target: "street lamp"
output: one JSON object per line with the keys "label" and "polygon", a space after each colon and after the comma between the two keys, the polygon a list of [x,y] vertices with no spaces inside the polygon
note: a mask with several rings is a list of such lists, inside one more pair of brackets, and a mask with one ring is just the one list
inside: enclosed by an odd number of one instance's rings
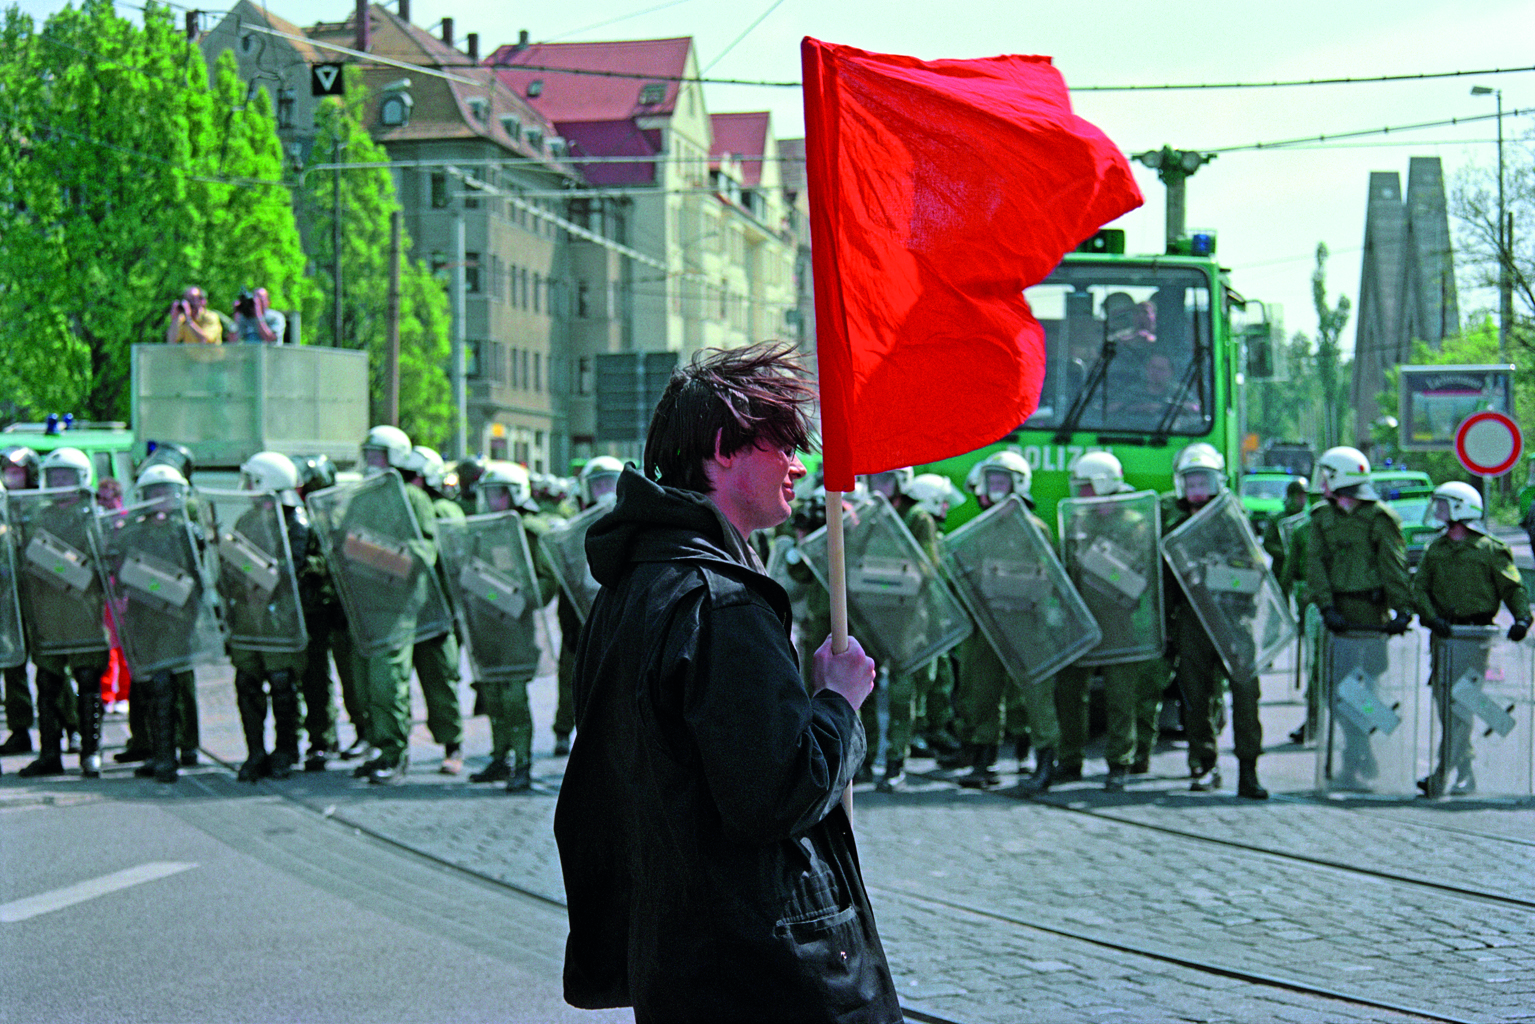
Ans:
{"label": "street lamp", "polygon": [[1165,222],[1167,252],[1172,252],[1174,244],[1185,235],[1185,181],[1203,165],[1216,158],[1217,154],[1175,150],[1167,145],[1161,149],[1134,154],[1133,159],[1157,171],[1167,190]]}
{"label": "street lamp", "polygon": [[1503,140],[1501,90],[1475,84],[1471,89],[1471,96],[1494,95],[1497,103],[1498,147],[1498,217],[1496,237],[1499,265],[1499,361],[1506,360],[1508,326],[1511,318],[1512,297],[1508,258],[1508,240],[1511,232],[1505,205]]}

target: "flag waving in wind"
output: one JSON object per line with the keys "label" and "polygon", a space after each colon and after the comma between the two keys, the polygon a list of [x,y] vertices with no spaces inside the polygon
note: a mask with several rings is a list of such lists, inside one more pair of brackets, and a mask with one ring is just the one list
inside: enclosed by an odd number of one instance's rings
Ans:
{"label": "flag waving in wind", "polygon": [[949,458],[994,442],[1025,421],[1038,404],[1045,368],[1044,336],[1021,292],[1047,276],[1062,258],[1100,227],[1143,202],[1124,154],[1100,130],[1072,113],[1067,88],[1048,57],[1018,56],[928,62],[807,39],[802,44],[825,482],[828,491],[851,491],[855,475]]}

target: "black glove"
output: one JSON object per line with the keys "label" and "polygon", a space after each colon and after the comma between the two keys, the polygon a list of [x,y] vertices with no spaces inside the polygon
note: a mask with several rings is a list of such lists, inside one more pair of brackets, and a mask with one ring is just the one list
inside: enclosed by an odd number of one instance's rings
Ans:
{"label": "black glove", "polygon": [[1442,638],[1450,638],[1453,633],[1451,624],[1445,619],[1435,616],[1420,618],[1422,625],[1427,628],[1435,635]]}
{"label": "black glove", "polygon": [[1346,618],[1332,606],[1323,609],[1321,613],[1324,626],[1334,633],[1342,633],[1349,628],[1350,624]]}
{"label": "black glove", "polygon": [[1520,642],[1524,640],[1529,630],[1531,624],[1530,620],[1516,620],[1510,628],[1507,634],[1507,638],[1511,641]]}
{"label": "black glove", "polygon": [[1386,632],[1391,635],[1401,635],[1406,633],[1412,622],[1412,613],[1397,611],[1392,619],[1386,626]]}

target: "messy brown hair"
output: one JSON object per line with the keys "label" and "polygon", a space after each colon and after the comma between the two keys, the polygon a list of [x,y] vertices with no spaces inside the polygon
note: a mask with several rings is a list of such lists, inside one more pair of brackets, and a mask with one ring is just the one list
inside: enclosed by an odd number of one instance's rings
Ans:
{"label": "messy brown hair", "polygon": [[673,373],[650,421],[644,454],[644,474],[663,485],[706,493],[712,489],[704,466],[717,452],[726,457],[746,448],[765,444],[807,452],[813,451],[811,409],[817,392],[792,343],[770,342],[729,350],[704,350]]}

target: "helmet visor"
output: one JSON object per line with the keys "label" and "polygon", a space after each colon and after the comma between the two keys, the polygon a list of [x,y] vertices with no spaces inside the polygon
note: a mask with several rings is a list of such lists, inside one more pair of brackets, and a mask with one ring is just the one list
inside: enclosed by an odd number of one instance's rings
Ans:
{"label": "helmet visor", "polygon": [[44,485],[48,488],[68,488],[82,486],[81,475],[77,469],[67,466],[57,466],[44,469]]}
{"label": "helmet visor", "polygon": [[1013,475],[1010,471],[998,469],[986,469],[983,479],[984,492],[993,503],[998,503],[1005,499],[1013,490]]}
{"label": "helmet visor", "polygon": [[619,475],[611,473],[597,473],[588,478],[587,485],[593,503],[599,503],[615,493]]}
{"label": "helmet visor", "polygon": [[1193,503],[1203,503],[1217,494],[1220,488],[1220,475],[1214,470],[1206,468],[1198,468],[1185,471],[1180,476],[1185,497]]}

